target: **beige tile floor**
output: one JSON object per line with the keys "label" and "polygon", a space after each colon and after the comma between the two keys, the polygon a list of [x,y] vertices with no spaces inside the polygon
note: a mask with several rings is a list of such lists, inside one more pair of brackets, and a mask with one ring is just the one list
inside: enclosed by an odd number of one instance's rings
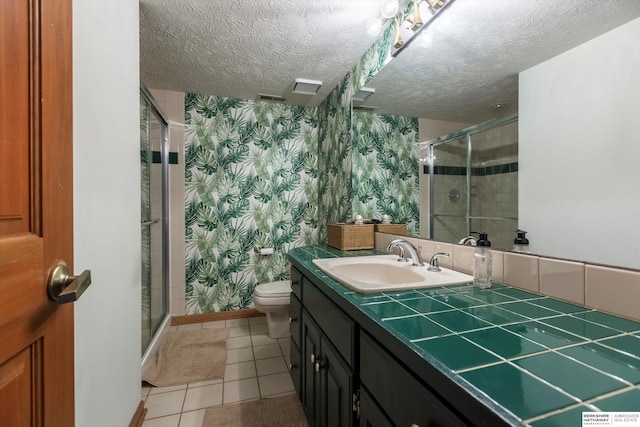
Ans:
{"label": "beige tile floor", "polygon": [[152,387],[143,382],[141,397],[148,411],[142,427],[201,427],[206,407],[230,404],[271,396],[295,392],[287,369],[289,362],[289,338],[275,340],[269,337],[264,316],[246,319],[239,319],[175,326],[171,326],[172,330],[207,328],[229,328],[229,336],[227,343],[227,365],[223,379],[189,384],[171,387]]}

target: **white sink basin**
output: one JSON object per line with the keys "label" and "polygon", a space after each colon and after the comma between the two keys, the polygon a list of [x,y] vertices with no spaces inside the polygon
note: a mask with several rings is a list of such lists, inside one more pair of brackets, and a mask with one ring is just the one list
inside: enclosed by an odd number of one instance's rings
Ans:
{"label": "white sink basin", "polygon": [[468,283],[473,280],[472,276],[441,267],[441,272],[429,272],[427,266],[419,267],[412,266],[410,262],[406,263],[398,262],[398,255],[376,255],[372,256],[315,259],[312,261],[318,268],[337,281],[349,288],[360,293],[371,293],[394,290],[402,290],[424,288],[457,284]]}

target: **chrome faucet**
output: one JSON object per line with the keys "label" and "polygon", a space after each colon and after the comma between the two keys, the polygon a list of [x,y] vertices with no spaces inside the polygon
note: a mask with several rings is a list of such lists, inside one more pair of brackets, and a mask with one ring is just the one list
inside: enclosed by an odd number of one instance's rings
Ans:
{"label": "chrome faucet", "polygon": [[409,253],[412,260],[412,266],[424,266],[424,263],[417,248],[412,244],[410,242],[403,239],[395,239],[389,243],[386,249],[390,251],[394,248],[398,248],[400,252],[401,260],[406,258],[405,254],[405,250]]}
{"label": "chrome faucet", "polygon": [[477,242],[477,239],[473,236],[466,236],[458,242],[458,244],[463,245],[476,246]]}
{"label": "chrome faucet", "polygon": [[434,272],[438,272],[442,270],[439,266],[439,262],[438,259],[441,257],[448,257],[451,255],[448,253],[441,252],[434,254],[431,258],[429,264],[428,271]]}

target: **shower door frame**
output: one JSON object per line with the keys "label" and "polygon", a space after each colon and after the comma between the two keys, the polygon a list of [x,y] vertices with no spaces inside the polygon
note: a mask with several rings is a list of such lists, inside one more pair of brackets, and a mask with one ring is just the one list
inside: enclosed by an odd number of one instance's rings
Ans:
{"label": "shower door frame", "polygon": [[460,140],[466,138],[467,149],[466,158],[466,207],[465,217],[466,223],[466,236],[471,232],[471,221],[474,219],[495,220],[508,219],[499,217],[480,217],[471,215],[471,196],[472,144],[472,135],[498,127],[510,124],[518,121],[518,114],[513,114],[480,123],[449,134],[427,141],[423,144],[428,147],[429,195],[429,239],[434,239],[434,217],[433,206],[435,206],[435,186],[434,171],[435,147],[456,140]]}
{"label": "shower door frame", "polygon": [[[161,248],[162,253],[161,260],[162,301],[162,309],[163,313],[162,317],[155,326],[152,324],[150,329],[151,337],[145,348],[142,349],[143,362],[146,358],[146,356],[152,348],[159,332],[163,330],[163,326],[167,321],[170,316],[169,297],[169,201],[168,193],[169,189],[169,128],[168,123],[150,92],[143,84],[140,88],[140,93],[143,99],[147,102],[149,110],[149,118],[152,114],[158,120],[161,126],[161,138],[162,140],[160,149],[161,153],[161,192],[162,196],[161,207],[161,227],[162,231]],[[154,222],[147,225],[141,223],[141,227],[148,226],[152,226]]]}

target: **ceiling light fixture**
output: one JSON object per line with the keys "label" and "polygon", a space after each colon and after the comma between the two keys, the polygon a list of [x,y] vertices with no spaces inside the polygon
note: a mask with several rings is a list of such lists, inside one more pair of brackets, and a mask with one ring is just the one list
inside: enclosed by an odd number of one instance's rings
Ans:
{"label": "ceiling light fixture", "polygon": [[389,0],[382,4],[380,9],[382,17],[387,19],[392,18],[397,15],[400,7],[399,1],[397,0]]}
{"label": "ceiling light fixture", "polygon": [[431,20],[449,4],[455,0],[389,0],[382,4],[381,9],[382,18],[372,18],[367,23],[367,33],[372,36],[378,35],[386,22],[393,20],[392,25],[395,25],[395,37],[393,46],[396,50],[390,55],[394,57],[412,41],[418,33],[422,31]]}
{"label": "ceiling light fixture", "polygon": [[297,94],[308,95],[316,95],[318,91],[322,85],[322,81],[305,79],[300,78],[296,78],[293,85],[292,92]]}

